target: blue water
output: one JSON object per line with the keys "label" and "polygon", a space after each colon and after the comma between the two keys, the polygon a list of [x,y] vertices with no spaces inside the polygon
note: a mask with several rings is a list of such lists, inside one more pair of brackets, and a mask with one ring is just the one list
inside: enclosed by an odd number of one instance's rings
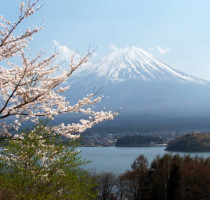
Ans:
{"label": "blue water", "polygon": [[[113,172],[117,174],[121,173],[129,169],[131,165],[134,160],[138,155],[143,154],[148,159],[149,163],[158,155],[162,156],[164,154],[168,152],[164,151],[165,147],[115,147],[80,147],[77,149],[81,150],[81,155],[83,159],[86,159],[92,161],[91,163],[85,166],[85,169],[87,169],[91,171],[102,172]],[[205,157],[205,158],[210,156],[210,153],[179,153],[181,152],[177,153],[181,155],[186,155],[190,154],[192,156],[196,156],[196,155]],[[174,154],[177,152],[174,152],[170,154]]]}

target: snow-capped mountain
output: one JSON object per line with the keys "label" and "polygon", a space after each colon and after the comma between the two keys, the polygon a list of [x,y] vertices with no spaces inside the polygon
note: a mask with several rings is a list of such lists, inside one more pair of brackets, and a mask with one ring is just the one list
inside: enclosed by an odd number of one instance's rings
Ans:
{"label": "snow-capped mountain", "polygon": [[146,116],[151,115],[171,117],[172,116],[201,116],[210,114],[210,84],[206,81],[186,74],[176,70],[156,59],[149,53],[137,47],[130,47],[132,48],[119,49],[101,59],[90,66],[85,66],[73,76],[69,83],[72,87],[66,95],[72,103],[90,93],[96,88],[95,92],[103,86],[102,92],[98,95],[104,95],[105,98],[96,107],[96,109],[100,109],[104,107],[109,110],[118,110],[119,107],[123,107],[119,117],[113,122],[127,126],[130,119],[130,127],[133,123],[137,125],[141,122],[138,120],[143,118],[138,115]]}
{"label": "snow-capped mountain", "polygon": [[130,79],[140,79],[144,81],[161,80],[172,80],[180,82],[190,82],[203,84],[207,83],[205,80],[199,79],[183,73],[176,70],[156,59],[149,53],[139,48],[135,47],[131,47],[129,48],[119,49],[115,51],[109,55],[103,58],[87,69],[84,69],[84,71],[79,73],[77,76],[83,77],[86,76],[94,75],[107,81],[117,82],[122,81],[126,81]]}

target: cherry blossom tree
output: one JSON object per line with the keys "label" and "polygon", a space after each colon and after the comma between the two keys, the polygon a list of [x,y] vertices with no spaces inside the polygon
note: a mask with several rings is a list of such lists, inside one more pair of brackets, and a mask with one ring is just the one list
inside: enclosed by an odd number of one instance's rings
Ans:
{"label": "cherry blossom tree", "polygon": [[[29,1],[21,3],[19,9],[19,17],[16,22],[12,22],[0,15],[0,135],[4,138],[19,138],[23,136],[16,134],[12,134],[11,130],[18,130],[23,122],[29,120],[35,123],[38,122],[39,117],[45,117],[53,120],[54,116],[65,113],[82,113],[88,115],[89,119],[82,119],[77,123],[73,123],[65,125],[63,123],[53,127],[51,131],[57,134],[70,138],[77,138],[79,135],[75,133],[80,133],[105,120],[111,120],[119,113],[114,113],[110,111],[95,111],[91,109],[91,105],[100,102],[101,98],[92,93],[80,100],[72,106],[61,93],[69,89],[69,87],[62,87],[62,83],[71,77],[72,73],[88,61],[92,53],[90,50],[79,62],[75,62],[73,55],[70,61],[70,65],[68,70],[60,70],[61,66],[55,65],[54,63],[57,53],[45,58],[41,52],[31,59],[28,55],[28,45],[29,45],[33,35],[43,28],[41,27],[35,27],[32,29],[29,28],[18,35],[14,33],[22,22],[40,9],[39,0]],[[21,59],[21,64],[16,64],[11,61],[12,57],[17,57]],[[9,118],[14,119],[14,123],[9,123],[7,122]]]}

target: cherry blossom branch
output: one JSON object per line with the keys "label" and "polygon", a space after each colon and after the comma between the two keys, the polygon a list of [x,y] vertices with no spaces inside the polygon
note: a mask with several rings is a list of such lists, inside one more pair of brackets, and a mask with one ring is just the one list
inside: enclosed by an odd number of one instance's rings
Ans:
{"label": "cherry blossom branch", "polygon": [[[29,58],[25,50],[33,34],[39,31],[41,29],[36,28],[32,30],[28,29],[24,33],[19,36],[14,36],[13,34],[18,25],[23,22],[24,19],[31,15],[39,9],[37,5],[39,0],[33,2],[29,0],[26,5],[22,2],[20,6],[20,16],[18,21],[13,24],[1,16],[0,19],[4,22],[0,24],[0,61],[7,61],[7,66],[0,66],[0,136],[12,138],[11,129],[18,131],[22,123],[29,120],[35,123],[38,123],[40,117],[49,118],[53,120],[55,116],[66,113],[82,113],[89,116],[89,120],[81,119],[79,123],[61,124],[52,128],[54,133],[73,139],[79,137],[78,133],[82,132],[96,124],[100,123],[105,120],[112,120],[119,112],[112,113],[111,111],[94,111],[90,109],[90,106],[101,101],[101,97],[96,97],[97,92],[89,95],[78,101],[75,105],[71,105],[65,96],[60,95],[69,89],[69,87],[63,87],[63,82],[69,79],[74,72],[76,70],[88,61],[93,52],[89,50],[87,54],[76,63],[74,61],[76,54],[70,58],[69,70],[63,70],[59,72],[60,66],[52,64],[53,63],[58,53],[53,54],[47,58],[43,58],[43,54],[40,53],[32,59]],[[21,59],[21,65],[10,62],[8,59],[16,55]],[[15,118],[14,123],[8,124],[3,120],[13,116]],[[16,134],[15,138],[19,138]]]}

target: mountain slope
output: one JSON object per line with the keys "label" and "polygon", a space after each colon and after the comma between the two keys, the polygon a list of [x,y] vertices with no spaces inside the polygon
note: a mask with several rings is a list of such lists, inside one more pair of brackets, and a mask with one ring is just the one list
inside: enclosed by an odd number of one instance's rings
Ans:
{"label": "mountain slope", "polygon": [[118,110],[119,107],[123,107],[119,117],[111,123],[115,123],[127,125],[129,124],[140,124],[140,115],[145,116],[154,115],[157,119],[161,116],[172,117],[170,116],[181,117],[185,116],[188,117],[209,116],[210,112],[210,85],[207,81],[182,73],[159,61],[150,54],[136,47],[132,47],[130,48],[120,49],[103,58],[91,66],[89,67],[84,67],[79,73],[75,74],[73,78],[69,84],[72,86],[68,93],[66,95],[72,103],[89,93],[91,93],[96,86],[95,92],[102,87],[104,88],[100,94],[105,96],[103,100],[95,109],[100,109],[104,108],[113,110]]}
{"label": "mountain slope", "polygon": [[107,81],[119,82],[120,81],[126,81],[130,79],[140,79],[144,81],[161,80],[172,80],[180,82],[189,82],[205,84],[206,81],[191,76],[178,71],[161,62],[153,57],[152,55],[141,49],[136,47],[132,47],[130,48],[120,49],[103,58],[88,69],[84,70],[80,75],[80,77],[85,75],[86,76],[94,75],[103,78]]}

